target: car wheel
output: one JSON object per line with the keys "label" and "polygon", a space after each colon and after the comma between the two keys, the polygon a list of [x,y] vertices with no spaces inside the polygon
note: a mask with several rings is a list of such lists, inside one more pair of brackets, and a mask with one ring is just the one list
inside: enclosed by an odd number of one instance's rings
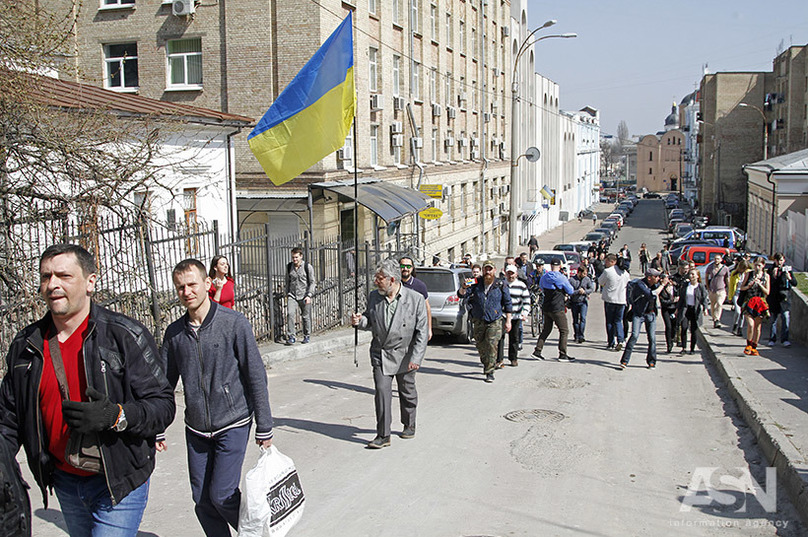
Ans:
{"label": "car wheel", "polygon": [[460,333],[456,334],[455,338],[457,342],[462,344],[466,344],[471,342],[473,338],[473,334],[471,326],[471,321],[469,316],[467,312],[463,317],[462,322],[462,328]]}

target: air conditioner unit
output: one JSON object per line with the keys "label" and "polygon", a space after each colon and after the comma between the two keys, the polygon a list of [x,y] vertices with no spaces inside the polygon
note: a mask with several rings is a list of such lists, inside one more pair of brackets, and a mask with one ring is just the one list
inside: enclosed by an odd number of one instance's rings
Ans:
{"label": "air conditioner unit", "polygon": [[473,160],[479,159],[479,151],[474,149],[473,148],[470,152],[470,158]]}
{"label": "air conditioner unit", "polygon": [[442,106],[439,104],[433,103],[432,106],[432,114],[435,118],[442,115]]}
{"label": "air conditioner unit", "polygon": [[500,203],[499,206],[499,210],[500,214],[504,214],[507,212],[506,205],[505,203]]}
{"label": "air conditioner unit", "polygon": [[491,107],[492,111],[496,111],[498,107],[498,103],[495,101],[494,101],[491,103]]}
{"label": "air conditioner unit", "polygon": [[400,121],[393,121],[390,126],[391,132],[392,135],[404,133],[403,132],[403,123]]}
{"label": "air conditioner unit", "polygon": [[455,108],[451,106],[447,106],[447,115],[448,119],[455,119],[456,117],[456,110]]}
{"label": "air conditioner unit", "polygon": [[502,37],[508,37],[510,33],[509,28],[509,26],[503,26],[502,25],[501,30]]}
{"label": "air conditioner unit", "polygon": [[500,214],[500,207],[498,206],[494,206],[491,210],[491,212],[492,216],[496,216]]}
{"label": "air conditioner unit", "polygon": [[391,145],[394,147],[402,147],[404,139],[403,134],[395,134],[392,136]]}
{"label": "air conditioner unit", "polygon": [[343,148],[341,148],[336,151],[336,157],[338,161],[343,161],[348,159],[347,151]]}
{"label": "air conditioner unit", "polygon": [[383,96],[380,94],[372,94],[370,101],[371,110],[383,110]]}
{"label": "air conditioner unit", "polygon": [[457,140],[459,148],[460,147],[467,147],[468,145],[468,139],[466,138],[460,138]]}
{"label": "air conditioner unit", "polygon": [[174,0],[172,3],[172,14],[175,16],[186,16],[195,13],[195,4],[194,0]]}
{"label": "air conditioner unit", "polygon": [[492,147],[496,147],[499,143],[499,138],[495,136],[496,137],[492,137],[491,144],[492,142]]}
{"label": "air conditioner unit", "polygon": [[458,96],[458,101],[461,103],[463,103],[467,101],[467,95],[465,91],[462,91]]}
{"label": "air conditioner unit", "polygon": [[412,140],[413,146],[417,149],[422,149],[423,147],[423,138],[419,137],[413,137]]}
{"label": "air conditioner unit", "polygon": [[447,137],[444,143],[445,147],[453,147],[455,143],[455,139],[452,137]]}
{"label": "air conditioner unit", "polygon": [[473,137],[475,138],[471,138],[471,146],[474,147],[479,147],[480,143],[480,138],[478,137]]}
{"label": "air conditioner unit", "polygon": [[483,119],[485,123],[486,123],[490,122],[491,118],[491,114],[487,112],[486,111],[483,115]]}
{"label": "air conditioner unit", "polygon": [[404,106],[405,102],[403,97],[398,96],[394,96],[393,99],[393,106],[394,110],[399,111],[404,109]]}

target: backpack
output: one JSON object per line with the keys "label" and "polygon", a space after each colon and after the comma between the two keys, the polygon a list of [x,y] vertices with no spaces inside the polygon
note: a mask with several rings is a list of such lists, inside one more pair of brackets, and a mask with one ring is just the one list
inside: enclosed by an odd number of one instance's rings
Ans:
{"label": "backpack", "polygon": [[627,310],[632,311],[635,304],[642,299],[643,293],[639,292],[639,283],[641,279],[637,279],[631,280],[627,283],[626,292]]}
{"label": "backpack", "polygon": [[22,478],[19,465],[4,442],[0,442],[0,485],[2,489],[0,493],[0,534],[6,537],[31,537],[31,511],[30,502],[27,490],[28,486]]}
{"label": "backpack", "polygon": [[[306,282],[307,288],[310,283],[308,267],[311,266],[308,262],[304,261],[303,260],[303,264],[304,272],[306,276]],[[292,271],[293,267],[293,262],[289,262],[287,265],[286,271],[288,276]]]}

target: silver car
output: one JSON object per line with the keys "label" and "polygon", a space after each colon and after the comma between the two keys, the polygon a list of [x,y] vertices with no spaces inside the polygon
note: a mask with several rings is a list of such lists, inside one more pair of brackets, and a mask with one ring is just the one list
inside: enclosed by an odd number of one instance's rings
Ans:
{"label": "silver car", "polygon": [[431,310],[433,335],[443,334],[455,336],[459,342],[466,343],[470,341],[472,337],[468,315],[462,299],[456,294],[465,279],[469,285],[474,282],[471,270],[467,268],[417,267],[415,271],[415,276],[426,284],[429,295],[428,299]]}

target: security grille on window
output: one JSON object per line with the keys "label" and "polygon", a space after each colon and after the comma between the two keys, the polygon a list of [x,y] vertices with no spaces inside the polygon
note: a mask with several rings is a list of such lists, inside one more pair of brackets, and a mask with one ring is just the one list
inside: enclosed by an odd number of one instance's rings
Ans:
{"label": "security grille on window", "polygon": [[194,89],[201,88],[202,84],[202,56],[201,39],[188,39],[169,41],[167,44],[167,48],[169,75],[169,87],[174,88],[189,88]]}
{"label": "security grille on window", "polygon": [[105,66],[106,70],[105,79],[107,88],[117,90],[136,90],[138,87],[138,68],[137,43],[127,43],[125,44],[111,44],[105,46]]}

